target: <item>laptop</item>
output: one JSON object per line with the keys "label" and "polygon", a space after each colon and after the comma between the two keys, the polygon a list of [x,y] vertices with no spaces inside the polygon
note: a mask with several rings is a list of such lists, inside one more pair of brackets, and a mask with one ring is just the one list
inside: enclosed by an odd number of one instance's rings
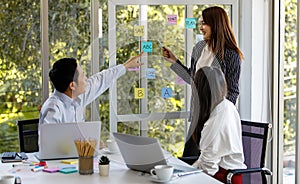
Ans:
{"label": "laptop", "polygon": [[113,134],[115,139],[117,143],[122,156],[128,168],[135,170],[149,173],[151,169],[153,169],[155,165],[172,165],[174,168],[174,173],[187,172],[201,171],[193,167],[189,166],[184,166],[168,163],[164,155],[163,151],[159,142],[157,139],[153,138],[138,136],[131,135],[119,133],[114,132]]}
{"label": "laptop", "polygon": [[[43,124],[39,126],[39,151],[34,155],[40,160],[54,160],[65,159],[78,158],[78,155],[74,140],[84,140],[92,138],[97,140],[96,148],[94,149],[98,151],[100,138],[101,122],[99,121],[92,122],[72,123],[67,123]],[[98,152],[95,150],[95,154]]]}

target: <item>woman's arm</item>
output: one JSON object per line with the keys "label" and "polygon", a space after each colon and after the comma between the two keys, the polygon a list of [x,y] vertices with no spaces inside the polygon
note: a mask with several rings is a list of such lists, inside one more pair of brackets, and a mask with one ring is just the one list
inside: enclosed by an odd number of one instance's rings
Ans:
{"label": "woman's arm", "polygon": [[241,60],[237,52],[230,50],[225,56],[225,62],[226,72],[224,72],[226,81],[227,82],[228,92],[227,96],[226,98],[234,104],[235,104],[237,99],[239,95],[239,84],[241,65]]}

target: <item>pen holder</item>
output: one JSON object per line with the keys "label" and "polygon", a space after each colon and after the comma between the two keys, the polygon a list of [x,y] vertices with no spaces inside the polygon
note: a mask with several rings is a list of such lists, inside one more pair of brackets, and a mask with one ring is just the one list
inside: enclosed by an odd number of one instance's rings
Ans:
{"label": "pen holder", "polygon": [[93,156],[79,156],[79,173],[82,175],[86,175],[93,174]]}

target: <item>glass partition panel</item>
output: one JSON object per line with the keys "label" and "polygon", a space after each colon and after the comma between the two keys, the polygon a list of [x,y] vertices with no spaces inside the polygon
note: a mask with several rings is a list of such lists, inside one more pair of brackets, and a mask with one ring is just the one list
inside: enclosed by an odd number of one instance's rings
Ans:
{"label": "glass partition panel", "polygon": [[165,119],[167,120],[157,121],[153,121],[149,122],[149,127],[148,136],[151,137],[158,139],[161,144],[162,148],[172,154],[173,156],[180,157],[182,156],[184,145],[184,137],[182,133],[183,131],[184,133],[184,126],[185,119]]}
{"label": "glass partition panel", "polygon": [[91,6],[89,1],[85,1],[67,0],[69,1],[61,0],[56,1],[49,1],[49,41],[50,57],[51,67],[55,61],[64,57],[71,57],[75,58],[79,61],[87,75],[90,75],[91,51],[91,30],[90,26],[91,16]]}
{"label": "glass partition panel", "polygon": [[19,151],[18,136],[15,121],[22,119],[30,119],[39,117],[39,108],[42,102],[41,76],[40,29],[40,0],[32,0],[24,1],[19,0],[15,1],[0,1],[0,38],[1,42],[0,47],[0,127],[0,152],[11,151]]}
{"label": "glass partition panel", "polygon": [[[176,74],[170,70],[170,64],[161,58],[161,44],[174,48],[174,52],[179,55],[184,63],[184,47],[184,6],[165,6],[161,5],[157,6],[147,6],[146,10],[147,14],[140,15],[140,6],[136,5],[120,5],[116,7],[116,56],[117,64],[123,63],[132,56],[138,54],[142,49],[143,42],[148,42],[152,43],[151,51],[144,54],[147,58],[144,65],[140,68],[133,71],[128,72],[117,81],[117,115],[128,114],[137,114],[141,113],[141,98],[137,98],[135,91],[138,88],[143,88],[146,95],[142,98],[148,105],[146,109],[149,109],[142,113],[181,111],[184,107],[184,85],[176,83]],[[177,13],[179,25],[175,26],[169,25],[167,23],[167,15]],[[172,95],[170,98],[164,98],[162,94],[163,87],[165,89],[169,88]],[[144,32],[142,35],[138,36],[134,31],[139,26],[143,26]],[[152,70],[154,74],[150,77],[146,72]],[[176,34],[175,39],[170,36]]]}

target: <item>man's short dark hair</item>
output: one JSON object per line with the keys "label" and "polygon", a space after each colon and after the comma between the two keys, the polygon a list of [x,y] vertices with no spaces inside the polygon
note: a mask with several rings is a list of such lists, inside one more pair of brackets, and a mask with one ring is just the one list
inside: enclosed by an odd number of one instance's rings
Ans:
{"label": "man's short dark hair", "polygon": [[64,93],[67,89],[70,83],[74,81],[77,82],[78,74],[77,68],[77,64],[76,59],[72,58],[63,58],[55,62],[52,68],[49,73],[49,75],[50,79],[56,90],[57,90],[62,93]]}

